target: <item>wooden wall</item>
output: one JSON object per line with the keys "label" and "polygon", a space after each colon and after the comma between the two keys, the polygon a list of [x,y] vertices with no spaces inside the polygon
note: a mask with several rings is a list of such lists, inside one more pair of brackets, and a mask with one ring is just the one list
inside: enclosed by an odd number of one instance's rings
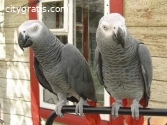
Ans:
{"label": "wooden wall", "polygon": [[[23,14],[21,13],[17,14],[17,12],[5,12],[5,11],[0,13],[0,22],[1,20],[0,29],[0,98],[0,102],[3,106],[1,110],[3,111],[2,117],[3,121],[4,119],[5,125],[32,125],[31,117],[30,102],[30,83],[29,64],[29,49],[25,49],[24,54],[22,51],[19,47],[17,43],[18,36],[17,29],[20,24],[25,21],[28,20],[28,13]],[[29,1],[27,0],[1,0],[0,10],[1,8],[2,12],[6,7],[11,7],[11,5],[15,7],[19,7],[27,3]]]}
{"label": "wooden wall", "polygon": [[167,1],[165,0],[124,0],[124,14],[128,28],[130,33],[138,39],[145,43],[148,47],[151,53],[153,65],[153,80],[151,88],[151,97],[149,105],[149,107],[153,107],[160,108],[160,107],[167,108],[167,6]]}

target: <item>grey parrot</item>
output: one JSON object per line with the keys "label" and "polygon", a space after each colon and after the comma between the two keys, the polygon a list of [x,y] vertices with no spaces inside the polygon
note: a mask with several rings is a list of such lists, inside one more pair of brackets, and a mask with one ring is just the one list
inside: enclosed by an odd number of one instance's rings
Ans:
{"label": "grey parrot", "polygon": [[37,20],[29,20],[19,25],[19,32],[18,43],[21,49],[28,47],[31,47],[34,53],[34,67],[37,78],[39,82],[44,88],[57,95],[59,99],[59,102],[56,107],[55,111],[57,115],[61,116],[63,115],[61,111],[62,107],[67,103],[67,99],[73,102],[78,102],[76,106],[75,112],[78,114],[83,115],[83,105],[87,105],[86,99],[92,100],[96,102],[97,101],[96,96],[95,89],[91,73],[88,64],[83,56],[76,47],[70,44],[64,45],[46,26],[41,22]]}
{"label": "grey parrot", "polygon": [[97,46],[95,52],[96,73],[99,81],[105,88],[108,93],[113,97],[114,97],[115,101],[112,105],[112,109],[111,113],[114,119],[118,116],[118,111],[122,104],[122,98],[129,98],[133,100],[131,105],[131,109],[132,117],[138,119],[139,115],[139,108],[142,107],[139,102],[143,97],[145,102],[144,107],[147,107],[150,96],[150,90],[152,79],[152,62],[150,54],[148,48],[141,42],[135,38],[129,33],[125,24],[125,19],[120,14],[116,13],[112,13],[102,17],[99,22],[99,24],[96,33],[96,38]]}

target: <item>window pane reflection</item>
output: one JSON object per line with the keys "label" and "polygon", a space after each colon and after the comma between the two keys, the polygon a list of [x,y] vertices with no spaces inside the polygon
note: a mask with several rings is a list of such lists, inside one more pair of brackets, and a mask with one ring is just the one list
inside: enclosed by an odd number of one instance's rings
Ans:
{"label": "window pane reflection", "polygon": [[67,44],[68,43],[68,39],[67,35],[62,35],[60,36],[56,36],[63,44]]}
{"label": "window pane reflection", "polygon": [[42,20],[46,26],[50,29],[59,29],[64,27],[63,20],[64,22],[64,6],[63,8],[64,4],[63,6],[64,2],[62,1],[58,1],[56,2],[46,2],[42,3],[42,9],[43,9],[42,13],[43,11],[42,16]]}
{"label": "window pane reflection", "polygon": [[[96,89],[99,105],[103,106],[104,100],[104,88],[99,82],[95,74],[95,70],[94,57],[96,45],[96,30],[100,19],[104,14],[104,0],[86,0],[84,1],[80,0],[76,0],[76,9],[75,7],[76,13],[76,21],[75,19],[76,27],[73,28],[76,30],[76,47],[81,51],[88,61],[92,74],[94,81]],[[89,38],[86,39],[84,38],[85,36]]]}

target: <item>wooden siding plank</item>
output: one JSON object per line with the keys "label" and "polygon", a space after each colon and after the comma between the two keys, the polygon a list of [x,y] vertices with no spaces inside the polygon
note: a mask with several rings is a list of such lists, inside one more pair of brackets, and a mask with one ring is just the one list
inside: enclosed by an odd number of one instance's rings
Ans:
{"label": "wooden siding plank", "polygon": [[133,36],[141,41],[147,45],[150,51],[151,55],[151,56],[162,57],[167,57],[167,27],[128,27],[129,32],[133,35],[131,36]]}
{"label": "wooden siding plank", "polygon": [[2,27],[1,32],[2,36],[1,34],[2,41],[1,39],[0,42],[2,44],[17,44],[18,42],[18,27],[14,28],[5,27],[7,28]]}
{"label": "wooden siding plank", "polygon": [[0,89],[0,98],[12,99],[25,101],[29,101],[31,100],[30,97],[30,81],[28,80],[16,80],[12,79],[0,78],[0,84],[1,82]]}
{"label": "wooden siding plank", "polygon": [[4,15],[4,25],[1,27],[6,27],[15,28],[19,27],[20,24],[27,20],[28,20],[28,12],[25,13],[25,14],[21,12],[20,13],[14,12],[6,12]]}
{"label": "wooden siding plank", "polygon": [[7,125],[33,125],[32,121],[30,117],[27,117],[23,115],[20,115],[16,114],[18,115],[8,114],[4,113],[4,124]]}
{"label": "wooden siding plank", "polygon": [[0,57],[3,57],[1,58],[0,59],[0,60],[9,61],[18,61],[25,62],[29,62],[29,49],[24,49],[24,51],[21,50],[18,44],[0,44],[0,48],[2,48],[1,50]]}
{"label": "wooden siding plank", "polygon": [[165,81],[167,82],[167,64],[166,66],[167,62],[167,58],[162,58],[154,57],[152,58],[153,68],[153,78],[154,80]]}
{"label": "wooden siding plank", "polygon": [[155,101],[150,100],[148,107],[151,108],[167,108],[167,102],[163,103],[165,102],[161,102]]}
{"label": "wooden siding plank", "polygon": [[10,0],[5,0],[4,3],[6,7],[11,7],[12,6],[19,7],[24,5],[28,3],[28,0],[14,0],[16,1]]}
{"label": "wooden siding plank", "polygon": [[128,0],[124,0],[124,15],[126,19],[126,22],[128,26],[167,26],[167,17],[166,19],[167,11],[167,1],[165,0]]}
{"label": "wooden siding plank", "polygon": [[166,92],[167,88],[167,84],[166,86],[167,82],[159,81],[157,81],[153,80],[151,87],[151,96],[150,101],[155,101],[160,102],[167,103],[167,90]]}
{"label": "wooden siding plank", "polygon": [[19,79],[30,80],[29,64],[30,63],[18,62],[10,62],[0,61],[0,66],[1,68],[0,73],[0,77],[3,78]]}
{"label": "wooden siding plank", "polygon": [[4,106],[3,109],[4,114],[19,115],[29,117],[31,117],[30,102],[25,101],[21,100],[16,99],[18,100],[7,99],[3,99]]}

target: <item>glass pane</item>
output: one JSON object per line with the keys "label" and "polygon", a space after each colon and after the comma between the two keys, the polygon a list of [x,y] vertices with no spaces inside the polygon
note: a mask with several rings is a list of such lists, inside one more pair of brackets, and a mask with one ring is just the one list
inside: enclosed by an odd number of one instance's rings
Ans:
{"label": "glass pane", "polygon": [[83,50],[82,49],[82,31],[81,33],[80,28],[82,28],[82,26],[80,27],[81,26],[77,26],[76,37],[76,47],[80,50],[81,54]]}
{"label": "glass pane", "polygon": [[57,104],[59,100],[58,99],[57,95],[55,95],[49,92],[47,89],[43,89],[43,100],[45,103],[56,104]]}
{"label": "glass pane", "polygon": [[64,13],[65,9],[64,11],[65,8],[62,6],[64,6],[64,2],[62,1],[56,1],[58,2],[54,1],[56,2],[46,2],[42,3],[42,20],[46,26],[50,29],[59,29],[64,27]]}
{"label": "glass pane", "polygon": [[104,102],[104,88],[99,82],[96,75],[95,76],[95,71],[94,56],[96,45],[96,30],[100,19],[104,14],[104,0],[76,0],[75,17],[76,20],[75,21],[76,24],[74,28],[76,31],[76,38],[73,39],[76,39],[76,46],[82,53],[88,61],[92,74],[94,81],[96,89],[98,101],[99,106],[103,106]]}
{"label": "glass pane", "polygon": [[67,44],[68,43],[68,39],[67,35],[62,35],[60,36],[56,36],[63,44]]}
{"label": "glass pane", "polygon": [[88,29],[89,35],[89,41],[88,39],[89,45],[89,54],[88,63],[90,64],[90,68],[92,72],[93,77],[96,88],[97,94],[98,102],[100,102],[99,104],[103,105],[104,99],[104,88],[99,82],[96,75],[95,74],[95,66],[94,61],[95,49],[97,45],[96,40],[96,29],[97,29],[100,18],[104,15],[104,0],[96,0],[94,3],[93,0],[89,4],[88,18],[89,22],[89,31]]}

